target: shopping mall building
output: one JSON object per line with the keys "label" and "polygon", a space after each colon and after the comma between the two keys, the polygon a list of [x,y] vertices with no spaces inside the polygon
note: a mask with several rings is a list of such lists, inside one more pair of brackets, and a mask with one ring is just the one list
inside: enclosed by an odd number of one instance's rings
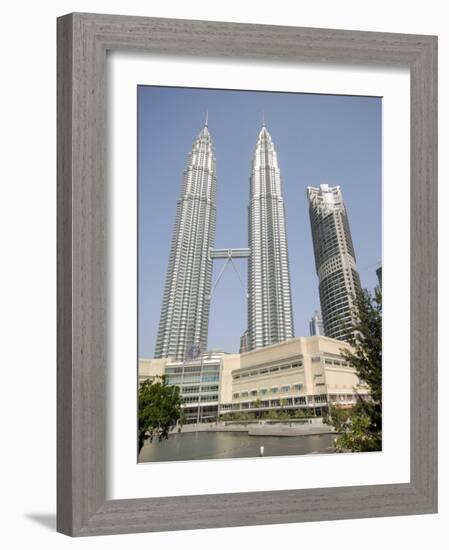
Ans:
{"label": "shopping mall building", "polygon": [[139,383],[149,378],[165,375],[168,383],[180,387],[185,409],[187,422],[212,422],[229,412],[258,412],[262,411],[304,409],[319,415],[330,405],[349,407],[355,403],[358,395],[368,395],[369,389],[358,377],[354,369],[350,367],[341,354],[342,349],[351,349],[347,343],[323,336],[294,338],[280,343],[260,348],[240,354],[232,354],[219,351],[211,351],[194,360],[184,362],[174,361],[169,358],[139,359]]}

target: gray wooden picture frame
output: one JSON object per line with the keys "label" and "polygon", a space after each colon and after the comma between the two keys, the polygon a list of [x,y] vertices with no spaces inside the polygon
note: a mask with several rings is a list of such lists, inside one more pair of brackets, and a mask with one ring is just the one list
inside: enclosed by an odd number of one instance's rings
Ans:
{"label": "gray wooden picture frame", "polygon": [[[366,32],[74,13],[58,18],[58,410],[57,531],[74,536],[206,528],[432,513],[437,512],[437,37],[430,36]],[[107,246],[108,240],[106,154],[106,54],[107,50],[127,50],[164,54],[271,60],[390,65],[409,67],[411,75],[411,364],[411,483],[119,500],[106,500],[106,380],[108,364],[107,343]]]}

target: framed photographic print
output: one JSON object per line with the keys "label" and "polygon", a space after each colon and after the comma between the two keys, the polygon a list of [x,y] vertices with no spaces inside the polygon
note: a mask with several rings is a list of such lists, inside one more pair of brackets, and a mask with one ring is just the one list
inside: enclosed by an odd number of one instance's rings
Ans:
{"label": "framed photographic print", "polygon": [[307,521],[436,512],[437,503],[436,284],[436,37],[85,14],[71,14],[58,19],[58,531],[74,536]]}

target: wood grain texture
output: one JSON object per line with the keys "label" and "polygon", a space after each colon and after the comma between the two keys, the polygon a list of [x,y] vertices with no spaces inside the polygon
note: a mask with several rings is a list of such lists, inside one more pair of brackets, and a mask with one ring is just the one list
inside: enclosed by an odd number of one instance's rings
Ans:
{"label": "wood grain texture", "polygon": [[[437,76],[437,39],[430,36],[364,32],[89,14],[71,14],[58,19],[58,489],[57,530],[73,536],[236,526],[396,515],[431,513],[437,510]],[[290,63],[306,61],[346,64],[373,64],[410,67],[411,73],[411,483],[352,487],[106,501],[106,387],[108,356],[107,264],[108,224],[107,211],[108,189],[106,175],[106,52],[112,49],[187,56],[267,59]]]}
{"label": "wood grain texture", "polygon": [[62,509],[60,504],[64,502],[64,513],[57,513],[57,530],[70,534],[72,526],[72,435],[71,431],[72,419],[72,385],[71,381],[72,365],[72,327],[71,323],[72,307],[72,274],[72,236],[71,227],[72,213],[71,178],[72,156],[71,138],[72,116],[72,91],[73,87],[71,50],[72,44],[72,22],[69,16],[58,21],[57,68],[58,73],[57,86],[58,103],[57,108],[57,137],[58,143],[57,166],[57,251],[58,255],[57,270],[57,316],[58,320],[57,341],[57,491],[58,510]]}

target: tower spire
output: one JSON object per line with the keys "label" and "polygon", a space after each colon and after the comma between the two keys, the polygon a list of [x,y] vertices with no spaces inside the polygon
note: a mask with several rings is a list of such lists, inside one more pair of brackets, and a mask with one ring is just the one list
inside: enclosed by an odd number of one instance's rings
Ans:
{"label": "tower spire", "polygon": [[206,110],[206,113],[204,126],[207,127],[208,127],[208,110]]}
{"label": "tower spire", "polygon": [[[284,202],[282,194],[280,173],[277,156],[271,137],[264,126],[259,134],[254,152],[250,182],[249,229],[249,243],[250,253],[248,267],[248,349],[251,350],[284,341],[293,338],[294,334],[290,278]],[[265,113],[263,113],[263,124],[265,125]]]}
{"label": "tower spire", "polygon": [[[208,254],[214,244],[216,219],[216,165],[213,142],[205,125],[193,144],[184,173],[182,189],[177,204],[175,221],[164,289],[155,353],[155,358],[164,358],[171,357],[178,361],[194,358],[207,350],[208,329],[210,302],[207,298],[211,293],[212,283],[212,261]],[[189,258],[189,262],[184,261],[185,257]]]}
{"label": "tower spire", "polygon": [[265,117],[265,113],[263,109],[262,112],[262,126],[264,127],[266,126]]}

